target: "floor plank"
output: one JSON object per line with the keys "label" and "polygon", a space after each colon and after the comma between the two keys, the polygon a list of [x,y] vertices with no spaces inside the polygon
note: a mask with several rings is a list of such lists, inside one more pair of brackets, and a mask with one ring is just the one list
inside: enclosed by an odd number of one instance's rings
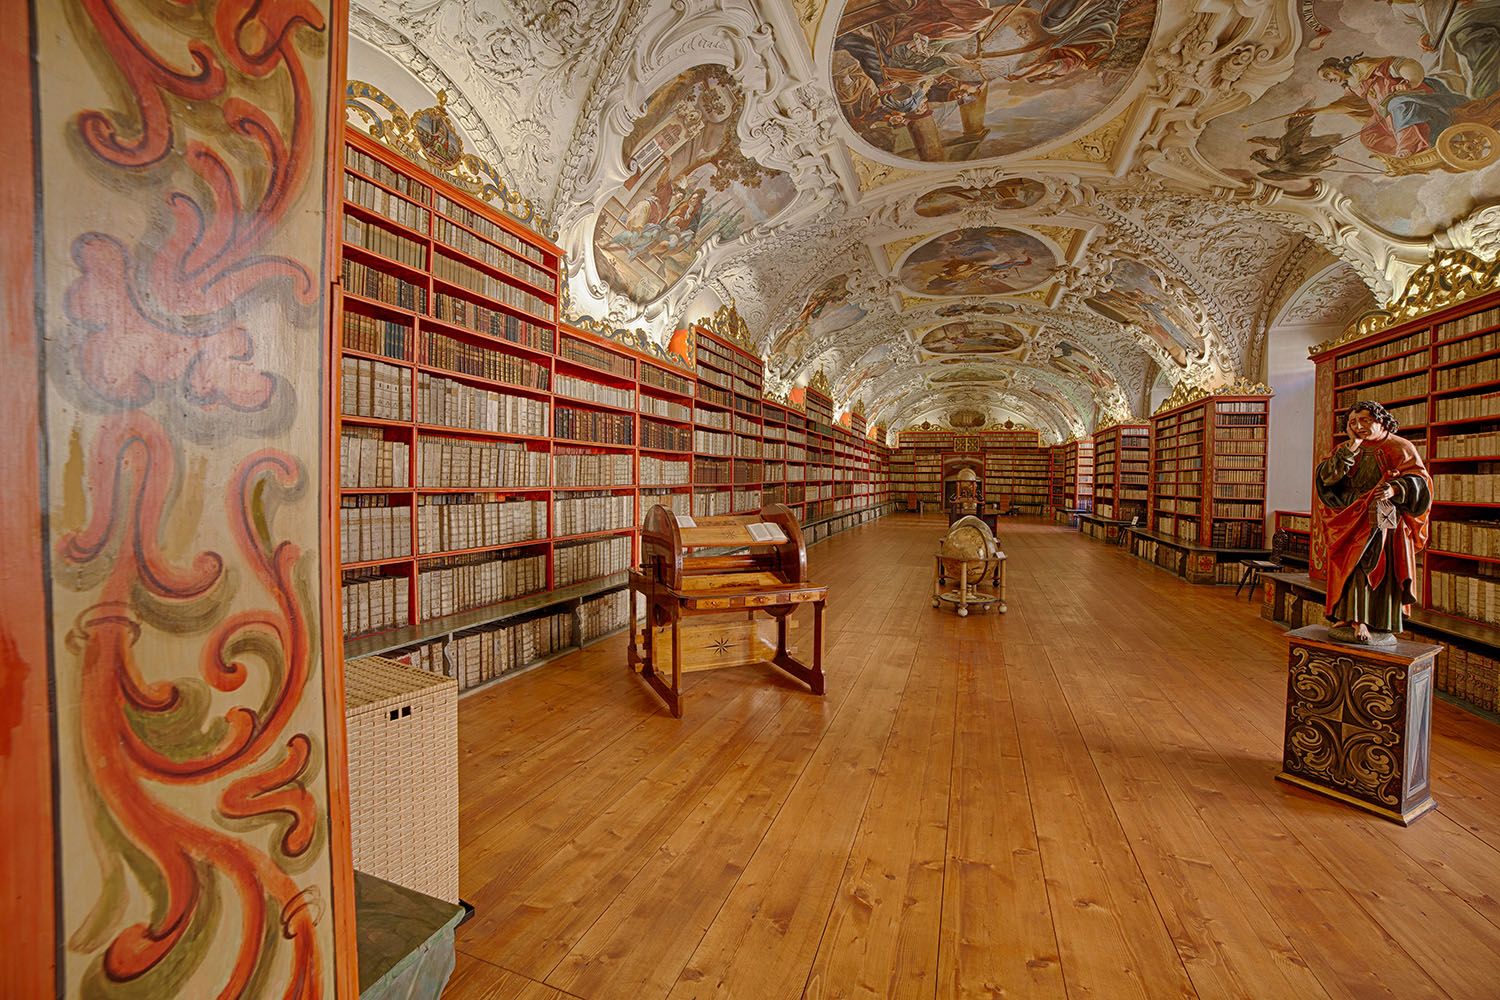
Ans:
{"label": "floor plank", "polygon": [[1442,703],[1435,705],[1432,774],[1439,810],[1406,829],[1276,781],[1284,710],[1286,645],[1279,632],[1229,588],[1195,587],[1078,533],[1028,520],[1003,523],[1011,611],[962,618],[930,608],[931,560],[941,520],[897,515],[810,548],[811,574],[831,587],[826,636],[829,696],[818,699],[790,680],[746,667],[692,676],[683,720],[673,720],[625,665],[620,636],[465,698],[460,706],[462,891],[478,912],[458,933],[459,963],[446,995],[467,1000],[858,997],[961,998],[1026,997],[1495,997],[1500,957],[1500,727]]}

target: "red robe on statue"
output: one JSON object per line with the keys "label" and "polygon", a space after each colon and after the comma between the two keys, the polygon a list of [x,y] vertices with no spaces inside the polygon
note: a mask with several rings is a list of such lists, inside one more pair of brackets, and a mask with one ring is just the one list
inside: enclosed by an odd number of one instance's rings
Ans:
{"label": "red robe on statue", "polygon": [[[1396,526],[1383,532],[1387,537],[1372,568],[1367,564],[1369,588],[1377,591],[1388,573],[1396,573],[1396,592],[1409,599],[1416,568],[1416,554],[1426,547],[1428,536],[1428,510],[1432,479],[1411,441],[1392,434],[1380,442],[1367,441],[1346,477],[1331,483],[1321,478],[1324,469],[1337,460],[1337,451],[1319,467],[1320,497],[1332,491],[1328,488],[1343,486],[1352,495],[1344,507],[1329,510],[1322,523],[1328,552],[1325,610],[1332,617],[1351,577],[1357,573],[1375,530],[1373,508],[1386,484],[1396,485]],[[1402,484],[1404,477],[1417,477],[1421,484]],[[1417,496],[1405,497],[1407,493],[1421,495],[1424,502],[1413,503]],[[1402,600],[1402,612],[1409,610],[1409,602]]]}

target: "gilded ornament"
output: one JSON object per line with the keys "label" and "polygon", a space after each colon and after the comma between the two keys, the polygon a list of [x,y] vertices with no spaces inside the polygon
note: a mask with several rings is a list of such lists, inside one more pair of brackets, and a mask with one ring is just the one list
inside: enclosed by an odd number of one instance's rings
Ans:
{"label": "gilded ornament", "polygon": [[1154,411],[1153,415],[1159,414],[1211,397],[1234,396],[1274,396],[1274,391],[1268,386],[1240,376],[1235,381],[1212,388],[1180,382],[1173,391]]}
{"label": "gilded ornament", "polygon": [[437,105],[408,114],[390,97],[374,85],[351,79],[345,89],[345,120],[360,128],[371,137],[414,163],[482,200],[499,206],[510,215],[549,239],[556,239],[556,231],[527,198],[518,193],[487,160],[465,151],[462,137],[454,126],[446,109],[447,91],[439,91]]}
{"label": "gilded ornament", "polygon": [[1433,258],[1414,272],[1401,294],[1384,308],[1369,311],[1361,315],[1338,336],[1309,349],[1309,356],[1314,357],[1332,349],[1381,332],[1391,326],[1461,302],[1500,287],[1500,259],[1488,262],[1465,249],[1439,249]]}
{"label": "gilded ornament", "polygon": [[831,393],[829,381],[823,369],[819,368],[811,377],[808,384],[809,389],[831,399]]}
{"label": "gilded ornament", "polygon": [[715,334],[747,352],[759,355],[747,324],[737,310],[736,304],[732,301],[727,305],[723,305],[710,317],[701,321],[701,325]]}

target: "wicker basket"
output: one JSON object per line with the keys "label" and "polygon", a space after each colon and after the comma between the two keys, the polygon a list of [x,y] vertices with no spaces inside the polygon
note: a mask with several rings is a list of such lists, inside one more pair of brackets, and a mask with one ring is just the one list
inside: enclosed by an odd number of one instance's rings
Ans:
{"label": "wicker basket", "polygon": [[347,661],[345,672],[353,857],[355,868],[449,902],[458,902],[457,682],[378,656]]}

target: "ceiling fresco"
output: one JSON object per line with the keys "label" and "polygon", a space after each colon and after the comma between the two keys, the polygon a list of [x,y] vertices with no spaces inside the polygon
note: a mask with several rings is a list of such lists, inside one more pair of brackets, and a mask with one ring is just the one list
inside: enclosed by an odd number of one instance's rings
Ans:
{"label": "ceiling fresco", "polygon": [[1267,338],[1282,328],[1338,323],[1392,294],[1437,245],[1500,253],[1500,0],[1249,0],[1167,3],[1162,0],[603,0],[353,0],[350,70],[414,111],[440,91],[466,143],[533,204],[566,252],[567,312],[664,347],[677,329],[733,303],[767,359],[767,391],[782,394],[824,372],[841,411],[863,402],[870,423],[894,428],[951,417],[1030,424],[1057,441],[1118,417],[1144,415],[1155,389],[1265,377]]}
{"label": "ceiling fresco", "polygon": [[840,18],[830,60],[831,81],[842,115],[864,143],[901,158],[931,162],[992,159],[1049,143],[1073,132],[1106,109],[1120,93],[1146,53],[1157,7],[1154,0],[1054,0],[990,5],[980,0],[849,0]]}

